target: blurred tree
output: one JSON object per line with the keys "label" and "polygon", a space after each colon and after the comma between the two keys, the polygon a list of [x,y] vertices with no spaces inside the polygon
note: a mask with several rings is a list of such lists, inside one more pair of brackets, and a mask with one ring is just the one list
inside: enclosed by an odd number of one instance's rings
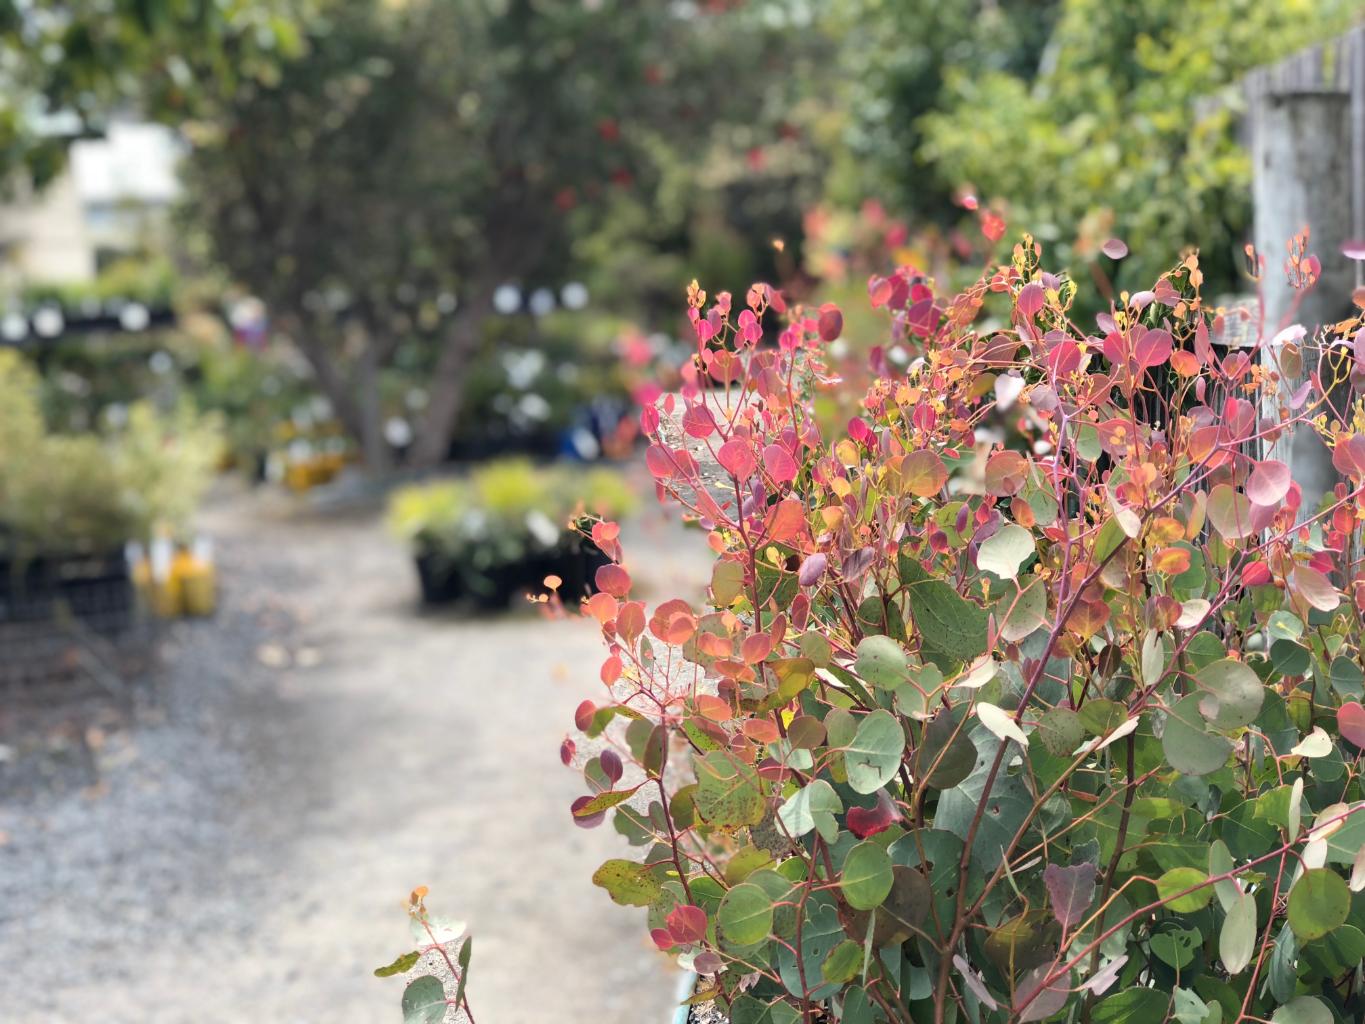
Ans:
{"label": "blurred tree", "polygon": [[268,304],[274,319],[307,356],[322,387],[374,466],[386,462],[379,377],[404,341],[417,337],[430,347],[429,399],[417,423],[411,457],[427,465],[445,457],[460,413],[465,375],[500,287],[558,287],[605,246],[586,243],[610,213],[631,206],[647,223],[672,164],[703,150],[718,124],[751,124],[759,114],[761,88],[785,69],[774,66],[784,23],[729,4],[693,6],[601,0],[555,4],[536,0],[334,0],[307,26],[305,58],[284,65],[277,83],[248,83],[231,95],[221,115],[196,127],[190,168],[195,212],[217,261]]}
{"label": "blurred tree", "polygon": [[11,182],[18,171],[40,187],[62,167],[69,135],[99,132],[111,111],[122,110],[173,122],[249,81],[268,81],[278,73],[279,62],[297,55],[300,39],[293,19],[305,11],[308,0],[36,0],[0,0],[0,161],[0,181]]}
{"label": "blurred tree", "polygon": [[843,40],[840,56],[848,80],[846,146],[831,183],[831,199],[847,207],[868,195],[917,222],[946,223],[957,215],[953,196],[963,183],[923,151],[924,136],[923,117],[943,107],[949,93],[949,80],[955,68],[973,76],[997,73],[1030,81],[1036,74],[1058,16],[1061,0],[839,0],[836,6],[838,30]]}
{"label": "blurred tree", "polygon": [[[1076,272],[1117,272],[1116,285],[1143,288],[1185,247],[1199,246],[1206,278],[1214,288],[1234,288],[1240,251],[1249,227],[1249,158],[1234,135],[1241,106],[1236,83],[1244,72],[1346,28],[1365,8],[1361,0],[1223,0],[1217,3],[1159,0],[1130,5],[1100,0],[1063,0],[1041,62],[1020,67],[952,63],[945,65],[938,107],[918,118],[908,139],[913,159],[933,168],[933,181],[963,185],[1010,206],[1012,227],[1033,232]],[[1099,247],[1114,234],[1128,242],[1132,254],[1120,265],[1100,264]]]}

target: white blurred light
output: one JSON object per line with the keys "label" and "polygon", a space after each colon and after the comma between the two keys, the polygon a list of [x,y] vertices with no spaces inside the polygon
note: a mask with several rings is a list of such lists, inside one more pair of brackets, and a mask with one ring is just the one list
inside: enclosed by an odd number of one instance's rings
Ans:
{"label": "white blurred light", "polygon": [[384,424],[384,438],[392,447],[403,448],[411,444],[413,437],[413,430],[406,420],[400,417],[391,417]]}
{"label": "white blurred light", "polygon": [[554,310],[556,302],[553,292],[546,288],[541,288],[534,291],[531,296],[528,304],[530,312],[537,317],[545,316]]}
{"label": "white blurred light", "polygon": [[28,334],[29,326],[27,319],[22,315],[17,313],[7,313],[0,321],[0,333],[5,341],[13,343],[23,340]]}
{"label": "white blurred light", "polygon": [[565,285],[561,291],[561,301],[565,308],[572,310],[579,310],[585,307],[589,300],[589,293],[586,285],[580,282],[572,282]]}
{"label": "white blurred light", "polygon": [[517,286],[510,284],[503,284],[496,289],[493,298],[494,309],[500,314],[509,315],[516,312],[520,308],[522,299],[521,291]]}
{"label": "white blurred light", "polygon": [[145,330],[150,322],[150,313],[146,306],[139,303],[129,303],[119,312],[119,321],[122,328],[130,332],[137,332]]}
{"label": "white blurred light", "polygon": [[443,315],[449,315],[454,312],[457,307],[458,303],[457,297],[451,292],[442,292],[437,296],[435,304],[439,313]]}
{"label": "white blurred light", "polygon": [[43,307],[36,312],[33,317],[33,328],[38,335],[45,338],[54,338],[61,334],[65,326],[64,318],[60,309],[53,307]]}
{"label": "white blurred light", "polygon": [[148,361],[149,368],[154,374],[163,375],[170,373],[174,368],[174,360],[166,351],[157,351],[151,355]]}

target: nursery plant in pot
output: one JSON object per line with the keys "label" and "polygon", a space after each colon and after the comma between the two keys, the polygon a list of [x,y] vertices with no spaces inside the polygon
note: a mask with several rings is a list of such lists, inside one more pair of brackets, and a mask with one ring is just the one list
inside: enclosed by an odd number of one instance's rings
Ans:
{"label": "nursery plant in pot", "polygon": [[560,466],[538,467],[524,459],[492,462],[473,471],[466,479],[439,481],[397,491],[390,506],[390,526],[412,549],[424,603],[432,605],[464,600],[486,608],[504,608],[516,594],[540,588],[547,576],[558,576],[565,594],[584,595],[592,588],[596,569],[608,560],[590,539],[573,526],[572,519],[585,515],[616,517],[633,507],[634,497],[618,474],[606,469],[581,470]]}
{"label": "nursery plant in pot", "polygon": [[[910,267],[869,283],[873,306],[887,310],[907,371],[875,381],[848,426],[822,431],[810,409],[826,378],[823,347],[842,333],[837,308],[782,310],[780,296],[759,284],[743,303],[691,289],[696,371],[679,398],[644,412],[648,464],[660,486],[706,529],[717,557],[705,603],[636,601],[616,541],[584,610],[602,626],[604,694],[581,705],[561,756],[585,776],[571,816],[582,828],[610,823],[636,851],[603,863],[592,879],[615,904],[637,909],[654,944],[700,977],[692,1002],[731,1024],[1087,1021],[1346,1022],[1365,1016],[1365,801],[1359,768],[1365,737],[1360,641],[1365,575],[1353,538],[1365,512],[1365,407],[1331,408],[1334,382],[1365,377],[1365,342],[1344,358],[1304,368],[1304,332],[1291,328],[1252,348],[1215,353],[1223,318],[1204,304],[1196,255],[1089,323],[1072,319],[1073,282],[1041,269],[1041,249],[1028,237],[961,295],[946,296]],[[1306,508],[1281,454],[1291,433],[1313,430],[1330,446],[1342,481],[1318,508]],[[428,973],[416,980],[444,1011],[450,987]],[[1300,285],[1312,285],[1311,260],[1287,268]],[[1282,395],[1281,380],[1312,382]],[[781,312],[775,346],[763,340]],[[1360,322],[1334,327],[1354,339]]]}
{"label": "nursery plant in pot", "polygon": [[122,427],[105,435],[53,433],[46,427],[40,405],[41,379],[20,354],[0,351],[0,622],[44,621],[68,612],[85,623],[116,631],[130,623],[134,613],[134,593],[123,549],[131,541],[147,541],[156,529],[185,529],[210,477],[217,454],[217,427],[184,407],[165,417],[144,404],[133,404]]}

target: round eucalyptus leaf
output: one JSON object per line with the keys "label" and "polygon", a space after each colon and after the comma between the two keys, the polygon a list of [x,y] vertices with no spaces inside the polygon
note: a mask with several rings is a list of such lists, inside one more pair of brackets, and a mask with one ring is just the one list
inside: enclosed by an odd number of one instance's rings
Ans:
{"label": "round eucalyptus leaf", "polygon": [[1289,894],[1287,913],[1289,925],[1299,940],[1305,942],[1320,938],[1346,922],[1351,908],[1351,895],[1347,882],[1329,868],[1317,868],[1305,872],[1295,883]]}
{"label": "round eucalyptus leaf", "polygon": [[867,841],[854,846],[849,852],[844,861],[839,884],[845,898],[852,907],[859,910],[871,910],[879,906],[891,892],[893,881],[892,863],[885,849],[873,842]]}
{"label": "round eucalyptus leaf", "polygon": [[766,939],[772,930],[774,914],[773,901],[760,885],[744,881],[730,889],[721,901],[717,916],[717,924],[721,936],[734,946],[748,946]]}
{"label": "round eucalyptus leaf", "polygon": [[1162,737],[1162,746],[1168,763],[1177,771],[1185,775],[1200,776],[1212,773],[1224,765],[1232,751],[1232,746],[1225,738],[1206,732],[1199,705],[1204,698],[1197,694],[1191,694],[1178,702],[1168,713]]}

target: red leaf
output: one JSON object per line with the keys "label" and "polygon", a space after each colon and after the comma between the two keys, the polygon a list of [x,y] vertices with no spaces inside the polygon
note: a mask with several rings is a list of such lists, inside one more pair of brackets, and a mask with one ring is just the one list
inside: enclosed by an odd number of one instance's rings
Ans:
{"label": "red leaf", "polygon": [[631,579],[627,571],[615,563],[609,563],[598,568],[594,577],[596,586],[599,590],[619,598],[623,598],[629,593],[631,585]]}
{"label": "red leaf", "polygon": [[820,306],[818,324],[818,334],[824,342],[833,342],[841,336],[843,329],[843,318],[838,306],[831,303]]}
{"label": "red leaf", "polygon": [[712,412],[707,406],[700,404],[695,404],[688,407],[682,418],[682,427],[688,435],[697,438],[705,438],[715,431],[716,427]]}
{"label": "red leaf", "polygon": [[1359,702],[1351,701],[1342,704],[1337,711],[1338,728],[1341,735],[1359,748],[1365,749],[1365,708]]}
{"label": "red leaf", "polygon": [[599,761],[603,774],[612,786],[623,776],[624,766],[618,754],[612,750],[608,749],[603,751],[599,757]]}
{"label": "red leaf", "polygon": [[807,532],[807,526],[804,507],[800,501],[790,498],[781,502],[771,511],[766,526],[767,539],[778,542],[788,542],[798,539]]}
{"label": "red leaf", "polygon": [[666,918],[669,933],[677,943],[695,943],[705,938],[707,931],[707,916],[703,909],[695,905],[679,904]]}
{"label": "red leaf", "polygon": [[859,839],[865,839],[886,830],[893,824],[901,819],[902,815],[885,790],[878,790],[877,803],[873,808],[851,807],[846,814],[846,825]]}
{"label": "red leaf", "polygon": [[593,702],[589,700],[585,700],[580,703],[576,710],[574,719],[576,727],[581,731],[587,731],[591,725],[595,716],[597,709]]}
{"label": "red leaf", "polygon": [[983,211],[980,217],[981,229],[984,236],[992,242],[997,242],[1004,235],[1006,228],[1005,220],[991,211]]}
{"label": "red leaf", "polygon": [[560,753],[561,761],[566,767],[571,764],[576,752],[576,745],[572,739],[566,737],[561,744]]}
{"label": "red leaf", "polygon": [[1323,573],[1304,565],[1296,565],[1293,570],[1292,577],[1294,589],[1309,605],[1318,610],[1328,612],[1335,610],[1340,603],[1340,592]]}

